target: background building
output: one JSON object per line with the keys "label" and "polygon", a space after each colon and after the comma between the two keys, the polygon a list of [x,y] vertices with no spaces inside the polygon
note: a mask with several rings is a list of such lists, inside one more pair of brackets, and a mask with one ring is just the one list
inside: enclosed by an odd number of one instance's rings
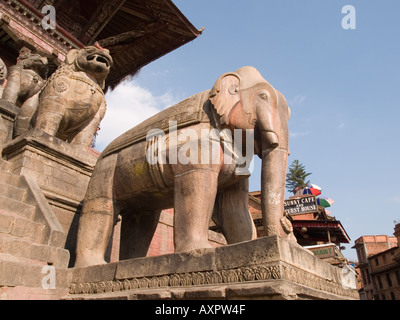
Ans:
{"label": "background building", "polygon": [[376,299],[381,299],[385,296],[385,299],[400,299],[398,291],[400,284],[398,276],[400,277],[399,271],[400,265],[400,257],[398,243],[400,232],[400,223],[395,226],[395,236],[379,235],[365,235],[355,240],[355,245],[351,248],[356,249],[359,263],[359,268],[363,287],[360,291],[361,299],[371,300]]}
{"label": "background building", "polygon": [[[288,217],[292,224],[294,234],[299,244],[313,252],[318,257],[334,265],[341,266],[348,264],[348,262],[341,252],[342,248],[341,244],[346,244],[350,243],[350,238],[339,220],[327,213],[324,207],[318,205],[316,196],[311,195],[305,195],[301,196],[295,196],[285,201],[285,210]],[[249,193],[249,208],[257,228],[258,237],[264,236],[264,230],[262,221],[261,204],[261,193],[258,191]]]}
{"label": "background building", "polygon": [[[368,263],[370,267],[372,281],[374,288],[374,298],[378,300],[400,300],[400,248],[397,246],[371,256],[368,259]],[[398,244],[400,240],[400,224],[397,224],[395,228],[395,232],[394,234],[397,238]]]}

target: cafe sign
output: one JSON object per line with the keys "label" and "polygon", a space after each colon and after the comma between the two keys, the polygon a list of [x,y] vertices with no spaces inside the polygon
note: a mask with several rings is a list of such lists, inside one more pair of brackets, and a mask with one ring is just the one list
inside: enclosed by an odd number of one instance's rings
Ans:
{"label": "cafe sign", "polygon": [[310,197],[305,197],[297,198],[286,200],[284,202],[284,208],[286,213],[291,214],[300,214],[307,213],[318,212],[318,208],[315,196],[308,196]]}

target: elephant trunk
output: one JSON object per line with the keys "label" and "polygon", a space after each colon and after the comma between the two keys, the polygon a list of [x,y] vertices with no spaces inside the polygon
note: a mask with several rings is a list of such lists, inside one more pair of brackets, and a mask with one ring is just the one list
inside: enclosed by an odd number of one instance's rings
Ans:
{"label": "elephant trunk", "polygon": [[277,135],[272,132],[264,132],[262,139],[263,150],[262,155],[261,193],[261,204],[265,236],[271,236],[275,235],[286,236],[291,230],[285,230],[284,206],[286,178],[286,172],[288,157],[288,148],[287,148],[279,143]]}

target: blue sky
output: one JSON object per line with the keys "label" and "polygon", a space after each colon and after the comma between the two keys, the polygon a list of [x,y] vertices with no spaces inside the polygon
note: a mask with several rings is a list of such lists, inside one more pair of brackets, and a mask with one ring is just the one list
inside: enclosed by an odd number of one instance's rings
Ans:
{"label": "blue sky", "polygon": [[[400,153],[397,140],[400,136],[400,103],[399,99],[400,75],[400,0],[334,0],[330,1],[312,0],[282,0],[278,1],[260,0],[172,0],[196,27],[206,29],[199,38],[143,68],[136,77],[107,94],[108,111],[98,138],[98,150],[104,148],[110,140],[157,112],[203,90],[210,89],[220,75],[246,65],[255,66],[270,83],[284,94],[293,112],[289,124],[291,153],[289,164],[296,159],[305,165],[307,171],[312,173],[310,181],[322,187],[323,195],[336,201],[329,211],[341,222],[353,241],[344,252],[348,258],[356,258],[355,250],[349,248],[359,236],[367,234],[393,234],[394,220],[400,220],[400,199],[399,176]],[[356,10],[356,30],[342,29],[342,7],[351,4]],[[250,185],[251,191],[260,190],[260,163],[257,159]]]}

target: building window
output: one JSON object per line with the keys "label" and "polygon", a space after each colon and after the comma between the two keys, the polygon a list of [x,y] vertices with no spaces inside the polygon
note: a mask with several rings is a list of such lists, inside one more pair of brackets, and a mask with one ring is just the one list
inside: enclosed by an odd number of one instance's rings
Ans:
{"label": "building window", "polygon": [[396,300],[396,298],[394,292],[390,292],[390,295],[392,300]]}
{"label": "building window", "polygon": [[360,252],[359,256],[360,258],[360,262],[366,262],[366,258],[365,251],[363,249],[359,249],[359,254]]}
{"label": "building window", "polygon": [[365,286],[367,283],[366,278],[366,274],[365,270],[362,270],[361,273],[362,277],[362,281],[364,284]]}
{"label": "building window", "polygon": [[371,282],[368,270],[366,269],[364,269],[362,273],[363,281],[364,284],[366,285],[371,283]]}
{"label": "building window", "polygon": [[395,272],[397,280],[397,283],[400,287],[400,271],[398,270]]}
{"label": "building window", "polygon": [[380,290],[381,289],[383,289],[382,281],[381,280],[381,276],[379,275],[377,275],[377,278]]}
{"label": "building window", "polygon": [[379,266],[379,259],[377,258],[375,258],[375,262],[376,266]]}
{"label": "building window", "polygon": [[371,280],[370,275],[368,269],[366,269],[367,283],[370,284],[371,284]]}
{"label": "building window", "polygon": [[381,298],[382,300],[386,300],[386,298],[385,294],[381,294]]}
{"label": "building window", "polygon": [[383,260],[383,263],[386,264],[386,255],[384,255],[382,256]]}
{"label": "building window", "polygon": [[392,287],[392,283],[391,278],[389,273],[386,273],[386,279],[389,287]]}

